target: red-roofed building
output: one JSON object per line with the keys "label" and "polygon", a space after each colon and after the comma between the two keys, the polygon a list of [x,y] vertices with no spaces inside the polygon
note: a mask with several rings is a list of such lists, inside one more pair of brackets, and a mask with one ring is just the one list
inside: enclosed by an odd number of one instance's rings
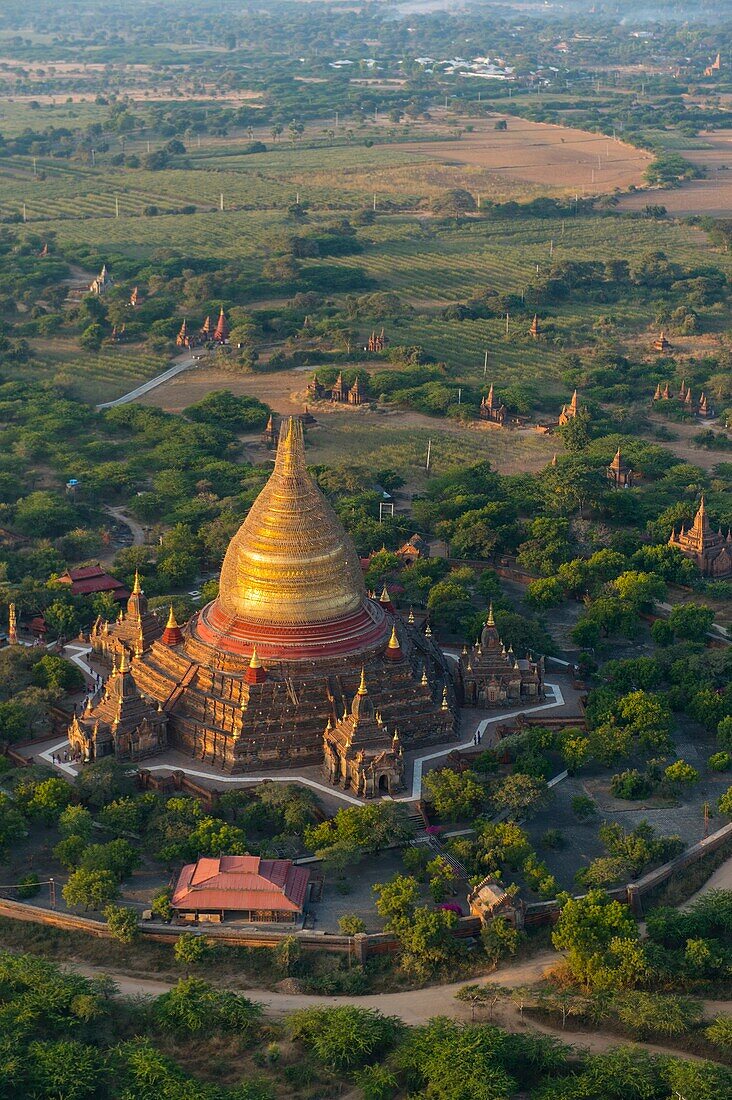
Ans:
{"label": "red-roofed building", "polygon": [[98,564],[80,568],[68,570],[57,578],[58,582],[69,585],[73,595],[91,595],[102,592],[110,592],[114,599],[121,601],[128,599],[130,592],[120,581],[110,575]]}
{"label": "red-roofed building", "polygon": [[185,920],[222,920],[229,919],[258,923],[294,923],[302,916],[309,893],[310,873],[307,869],[294,865],[291,860],[268,859],[247,855],[240,856],[202,857],[194,864],[185,865],[180,875],[171,902],[175,914]]}

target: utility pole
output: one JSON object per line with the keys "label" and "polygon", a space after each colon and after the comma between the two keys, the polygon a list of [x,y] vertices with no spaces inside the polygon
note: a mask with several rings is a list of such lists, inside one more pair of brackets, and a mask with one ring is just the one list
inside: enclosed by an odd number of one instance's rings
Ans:
{"label": "utility pole", "polygon": [[506,335],[508,338],[509,332],[510,317],[508,311],[506,314]]}
{"label": "utility pole", "polygon": [[488,351],[486,348],[484,359],[484,378],[488,377],[487,376],[488,356]]}
{"label": "utility pole", "polygon": [[95,151],[93,148],[91,151],[92,165],[92,167],[95,167]]}
{"label": "utility pole", "polygon": [[26,204],[24,201],[22,209],[22,216],[24,224],[27,220],[26,211]]}
{"label": "utility pole", "polygon": [[425,468],[427,473],[429,473],[431,468],[431,438],[428,441],[427,455],[426,460],[426,464]]}
{"label": "utility pole", "polygon": [[704,816],[704,832],[703,834],[704,838],[707,838],[709,834],[709,828],[710,810],[709,803],[705,802],[703,806]]}
{"label": "utility pole", "polygon": [[376,193],[374,193],[373,196],[373,211],[376,212],[377,206],[377,200]]}
{"label": "utility pole", "polygon": [[150,142],[148,138],[147,143],[147,150],[148,156],[150,153]]}
{"label": "utility pole", "polygon": [[37,169],[36,165],[37,165],[36,157],[34,155],[33,160],[33,173],[34,179],[37,175]]}
{"label": "utility pole", "polygon": [[223,192],[221,192],[220,197],[220,211],[224,211],[224,196]]}
{"label": "utility pole", "polygon": [[115,195],[115,217],[119,219],[119,199],[118,195]]}
{"label": "utility pole", "polygon": [[459,387],[458,390],[458,405],[461,405],[461,387]]}
{"label": "utility pole", "polygon": [[551,240],[550,241],[550,256],[553,256],[554,248],[554,243],[553,239]]}

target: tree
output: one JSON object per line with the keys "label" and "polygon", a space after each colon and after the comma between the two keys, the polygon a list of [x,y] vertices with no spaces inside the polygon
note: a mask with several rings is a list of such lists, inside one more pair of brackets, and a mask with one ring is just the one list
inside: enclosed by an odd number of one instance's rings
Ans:
{"label": "tree", "polygon": [[297,965],[302,955],[302,947],[299,941],[295,935],[286,935],[273,950],[274,957],[277,967],[288,977]]}
{"label": "tree", "polygon": [[[566,898],[562,906],[557,924],[552,934],[552,941],[556,949],[567,951],[567,963],[574,977],[588,987],[598,987],[613,981],[628,981],[621,966],[624,944],[636,945],[638,930],[627,907],[616,901],[610,901],[601,890],[590,890],[583,898]],[[630,984],[639,979],[644,971],[641,967]]]}
{"label": "tree", "polygon": [[67,884],[63,887],[62,894],[67,905],[74,907],[83,906],[86,911],[90,909],[99,910],[118,897],[119,893],[118,883],[114,875],[108,870],[92,870],[85,868],[79,868],[70,875]]}
{"label": "tree", "polygon": [[213,949],[206,938],[193,932],[183,932],[176,941],[174,949],[174,959],[185,971],[185,977],[189,978],[190,968],[203,962]]}
{"label": "tree", "polygon": [[63,837],[76,836],[88,840],[91,836],[93,825],[93,819],[91,813],[83,806],[73,804],[67,806],[60,814],[58,822],[60,832]]}
{"label": "tree", "polygon": [[84,851],[81,862],[83,868],[89,870],[105,870],[114,876],[117,881],[121,881],[129,876],[140,863],[140,856],[137,850],[125,839],[119,838],[104,844],[91,844]]}
{"label": "tree", "polygon": [[262,1015],[262,1006],[229,990],[219,989],[198,978],[182,979],[167,993],[157,999],[153,1007],[154,1017],[164,1031],[179,1036],[194,1036],[209,1035],[222,1032],[234,1032],[240,1039],[250,1040],[257,1036]]}
{"label": "tree", "polygon": [[0,858],[5,858],[8,852],[27,832],[26,823],[22,815],[16,808],[5,793],[0,790]]}
{"label": "tree", "polygon": [[90,1100],[99,1095],[105,1079],[105,1069],[102,1057],[93,1047],[75,1040],[64,1039],[57,1041],[33,1042],[28,1046],[27,1058],[32,1083],[27,1095],[64,1098],[62,1100]]}
{"label": "tree", "polygon": [[339,930],[343,935],[352,936],[365,932],[366,926],[362,918],[352,913],[344,914],[338,919]]}
{"label": "tree", "polygon": [[115,905],[107,905],[103,912],[113,938],[124,944],[131,944],[136,938],[139,930],[137,913],[132,908]]}
{"label": "tree", "polygon": [[718,807],[721,813],[732,816],[732,786],[718,799]]}
{"label": "tree", "polygon": [[615,710],[618,719],[628,732],[637,740],[640,747],[649,750],[664,749],[668,746],[672,724],[671,712],[665,700],[649,692],[639,690],[629,693],[618,700]]}
{"label": "tree", "polygon": [[321,1007],[308,1008],[294,1013],[287,1018],[286,1026],[292,1038],[303,1043],[312,1050],[321,1064],[335,1071],[348,1072],[372,1060],[375,1055],[381,1057],[393,1045],[403,1032],[403,1025],[398,1018],[384,1016],[374,1009],[367,1009],[349,1005],[331,1008]]}
{"label": "tree", "polygon": [[526,815],[537,809],[548,798],[548,789],[545,780],[517,772],[506,777],[492,792],[492,799],[497,810],[506,809],[513,818],[520,815]]}
{"label": "tree", "polygon": [[705,1035],[710,1042],[724,1051],[732,1051],[732,1017],[725,1015],[720,1015],[715,1018],[712,1024],[705,1029]]}
{"label": "tree", "polygon": [[669,785],[677,790],[682,787],[688,787],[700,780],[700,773],[692,766],[681,759],[666,767],[664,774],[665,780]]}
{"label": "tree", "polygon": [[360,807],[340,808],[333,818],[319,824],[306,827],[304,837],[306,845],[321,858],[342,865],[358,862],[365,855],[379,851],[388,844],[406,842],[414,835],[414,827],[404,806],[392,802],[379,802]]}
{"label": "tree", "polygon": [[408,919],[414,911],[419,895],[419,886],[416,880],[412,876],[397,875],[385,884],[374,884],[373,889],[377,896],[376,907],[378,913],[387,923],[398,922]]}
{"label": "tree", "polygon": [[689,603],[674,605],[668,617],[668,623],[677,638],[682,638],[688,641],[704,641],[714,621],[714,611],[706,605]]}
{"label": "tree", "polygon": [[616,1000],[616,1009],[619,1020],[639,1036],[670,1036],[684,1034],[701,1018],[702,1011],[700,1003],[685,997],[664,995],[643,991],[629,991]]}
{"label": "tree", "polygon": [[429,771],[424,778],[424,786],[428,800],[432,802],[436,811],[441,818],[449,821],[470,820],[481,810],[486,800],[486,789],[480,782],[475,772],[469,770],[459,773],[447,768]]}
{"label": "tree", "polygon": [[455,994],[455,999],[470,1006],[471,1010],[471,1021],[475,1022],[476,1009],[485,1005],[489,1007],[489,1019],[492,1018],[493,1012],[498,1001],[509,992],[505,988],[495,984],[479,985],[475,983],[461,987]]}
{"label": "tree", "polygon": [[25,799],[25,809],[29,816],[42,821],[48,828],[58,821],[62,812],[69,804],[73,797],[72,789],[65,780],[58,778],[49,778],[35,785],[30,798]]}
{"label": "tree", "polygon": [[590,797],[582,795],[577,795],[572,798],[572,812],[581,820],[586,820],[594,816],[597,811],[596,805]]}

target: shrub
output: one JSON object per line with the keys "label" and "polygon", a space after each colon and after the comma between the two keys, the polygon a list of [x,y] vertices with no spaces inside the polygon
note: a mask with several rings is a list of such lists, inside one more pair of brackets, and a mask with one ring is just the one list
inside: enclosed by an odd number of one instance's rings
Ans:
{"label": "shrub", "polygon": [[36,896],[40,891],[40,884],[38,876],[35,872],[31,872],[21,877],[17,892],[19,897],[24,900]]}
{"label": "shrub", "polygon": [[353,936],[357,934],[365,932],[366,926],[361,917],[351,913],[352,914],[344,914],[339,918],[338,923],[340,932],[344,935]]}
{"label": "shrub", "polygon": [[610,783],[610,791],[613,796],[620,799],[630,800],[643,798],[651,794],[652,786],[647,776],[641,773],[636,769],[629,769],[613,776]]}
{"label": "shrub", "polygon": [[732,763],[732,757],[729,752],[722,751],[709,756],[707,763],[709,768],[714,771],[727,771]]}

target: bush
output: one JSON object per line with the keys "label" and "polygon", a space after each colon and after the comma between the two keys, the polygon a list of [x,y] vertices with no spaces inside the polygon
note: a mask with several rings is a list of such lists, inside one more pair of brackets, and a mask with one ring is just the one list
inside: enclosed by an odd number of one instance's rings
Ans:
{"label": "bush", "polygon": [[343,935],[352,936],[365,932],[366,928],[365,922],[358,915],[352,914],[344,914],[338,919],[339,930]]}
{"label": "bush", "polygon": [[103,913],[113,938],[122,943],[129,944],[135,940],[138,932],[138,920],[136,912],[131,908],[109,904],[104,910]]}
{"label": "bush", "polygon": [[30,872],[20,878],[20,884],[17,891],[18,897],[24,900],[34,897],[40,892],[40,884],[38,876],[35,872]]}
{"label": "bush", "polygon": [[350,1071],[371,1061],[376,1054],[381,1058],[403,1032],[403,1026],[398,1018],[384,1016],[375,1010],[346,1005],[333,1008],[309,1008],[294,1013],[287,1019],[286,1024],[292,1038],[302,1042],[313,1051],[321,1064],[334,1071]]}
{"label": "bush", "polygon": [[720,772],[728,770],[732,762],[732,757],[729,752],[723,751],[711,755],[708,759],[708,766],[711,770]]}
{"label": "bush", "polygon": [[652,786],[647,776],[641,773],[636,769],[629,769],[613,776],[610,783],[610,791],[613,796],[620,799],[631,800],[647,797],[652,792]]}

